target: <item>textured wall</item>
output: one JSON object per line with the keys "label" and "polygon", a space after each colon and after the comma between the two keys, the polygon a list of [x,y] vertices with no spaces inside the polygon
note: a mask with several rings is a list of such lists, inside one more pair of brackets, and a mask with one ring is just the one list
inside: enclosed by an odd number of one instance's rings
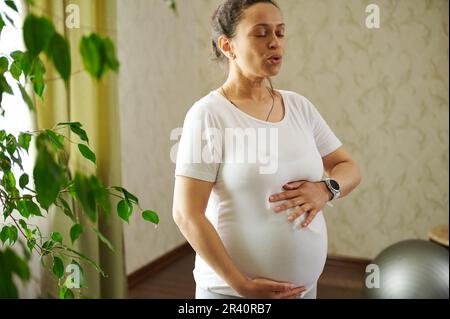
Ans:
{"label": "textured wall", "polygon": [[[300,92],[311,99],[361,166],[364,182],[351,194],[325,213],[329,229],[329,253],[372,258],[387,245],[408,238],[425,238],[430,228],[435,224],[448,223],[448,115],[449,111],[448,88],[448,0],[338,1],[293,1],[280,1],[288,24],[289,49],[284,71],[279,78],[278,85]],[[365,28],[365,6],[371,2],[379,4],[381,15],[381,29]]]}
{"label": "textured wall", "polygon": [[159,213],[161,222],[156,230],[151,223],[143,221],[139,214],[134,214],[129,225],[125,227],[125,241],[127,273],[130,273],[185,242],[171,218],[174,164],[170,161],[169,152],[173,144],[169,138],[171,130],[181,124],[187,107],[195,101],[199,90],[198,72],[196,71],[197,59],[191,43],[196,26],[191,22],[195,11],[189,6],[181,6],[181,14],[177,19],[162,0],[122,0],[118,2],[118,30],[119,58],[121,65],[119,84],[120,91],[122,146],[122,184],[140,197],[142,208],[155,210]]}
{"label": "textured wall", "polygon": [[[337,202],[334,208],[324,208],[329,231],[329,253],[334,254],[371,258],[388,245],[407,238],[425,238],[432,225],[448,222],[448,21],[448,0],[394,0],[390,1],[328,0],[279,0],[287,25],[287,51],[282,72],[274,81],[277,88],[292,90],[304,95],[312,101],[360,165],[364,181],[354,192]],[[180,0],[178,19],[167,9],[162,0],[120,0],[118,4],[119,55],[121,60],[120,91],[122,127],[123,183],[142,198],[142,205],[159,211],[162,221],[157,230],[136,216],[125,230],[128,274],[185,241],[171,220],[174,163],[170,162],[169,151],[174,143],[168,138],[172,129],[181,126],[185,113],[192,103],[220,85],[226,79],[223,71],[209,60],[209,19],[219,0]],[[365,7],[370,3],[378,4],[381,11],[381,29],[367,29]]]}

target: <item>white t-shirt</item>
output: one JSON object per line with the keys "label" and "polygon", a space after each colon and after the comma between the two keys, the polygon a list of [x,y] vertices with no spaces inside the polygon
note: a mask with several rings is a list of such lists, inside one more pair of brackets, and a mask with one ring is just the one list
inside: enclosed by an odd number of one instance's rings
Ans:
{"label": "white t-shirt", "polygon": [[[238,109],[217,91],[212,91],[194,104],[186,115],[181,138],[178,147],[175,175],[186,176],[215,183],[205,213],[217,231],[233,261],[244,274],[250,277],[264,277],[279,281],[288,281],[298,285],[305,285],[308,291],[314,287],[323,269],[327,254],[327,232],[322,210],[318,213],[310,225],[304,229],[299,226],[304,216],[291,223],[286,218],[293,208],[278,214],[272,209],[283,202],[269,203],[269,195],[283,191],[282,186],[288,182],[297,180],[320,181],[324,174],[322,158],[339,148],[342,144],[310,101],[301,95],[290,91],[278,90],[284,100],[285,114],[281,121],[273,123],[257,119]],[[197,285],[207,290],[226,295],[239,296],[197,253],[193,274]]]}

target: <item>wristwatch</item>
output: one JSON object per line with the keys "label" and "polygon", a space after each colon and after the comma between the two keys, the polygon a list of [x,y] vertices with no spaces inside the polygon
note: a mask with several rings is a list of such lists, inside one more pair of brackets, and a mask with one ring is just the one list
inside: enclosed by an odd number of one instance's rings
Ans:
{"label": "wristwatch", "polygon": [[332,196],[330,200],[328,201],[331,201],[338,198],[340,195],[340,187],[339,183],[335,180],[330,178],[325,178],[321,181],[325,183],[329,191],[331,192]]}

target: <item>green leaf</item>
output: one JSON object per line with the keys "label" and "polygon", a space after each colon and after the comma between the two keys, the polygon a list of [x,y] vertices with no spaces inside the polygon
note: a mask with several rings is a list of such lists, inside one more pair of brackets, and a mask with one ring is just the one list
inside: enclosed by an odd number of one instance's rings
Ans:
{"label": "green leaf", "polygon": [[28,94],[25,88],[20,84],[18,86],[21,93],[22,98],[28,106],[29,110],[33,111],[34,110],[34,106],[33,102],[31,98]]}
{"label": "green leaf", "polygon": [[63,213],[67,216],[74,222],[76,221],[76,220],[69,205],[65,199],[60,195],[58,198],[58,199],[63,206]]}
{"label": "green leaf", "polygon": [[83,61],[83,65],[90,75],[98,79],[102,76],[104,70],[101,52],[102,43],[101,39],[97,34],[93,33],[88,37],[83,37],[80,43],[80,53],[82,57]]}
{"label": "green leaf", "polygon": [[4,226],[1,231],[0,234],[0,239],[2,242],[3,245],[9,238],[9,226]]}
{"label": "green leaf", "polygon": [[90,181],[92,187],[92,191],[94,194],[95,199],[98,205],[103,209],[105,213],[109,214],[111,210],[111,205],[109,199],[109,193],[104,187],[101,182],[95,175],[91,176]]}
{"label": "green leaf", "polygon": [[23,173],[19,179],[19,185],[21,189],[24,189],[27,185],[29,182],[29,177],[25,172],[24,175]]}
{"label": "green leaf", "polygon": [[68,288],[64,286],[60,286],[62,287],[59,287],[59,299],[64,299],[65,294]]}
{"label": "green leaf", "polygon": [[31,255],[29,251],[26,246],[22,240],[18,241],[19,246],[20,245],[22,252],[24,256],[24,260],[28,263],[30,262],[31,256]]}
{"label": "green leaf", "polygon": [[0,57],[0,74],[2,74],[8,70],[9,62],[8,64],[8,59],[5,57]]}
{"label": "green leaf", "polygon": [[31,212],[29,211],[25,200],[21,200],[16,202],[16,205],[19,212],[24,218],[29,218],[31,214]]}
{"label": "green leaf", "polygon": [[159,222],[159,218],[156,212],[148,210],[147,210],[142,213],[142,215],[143,219],[151,222],[155,224],[158,224]]}
{"label": "green leaf", "polygon": [[70,230],[70,237],[73,244],[79,237],[83,231],[83,226],[80,224],[76,224],[72,226]]}
{"label": "green leaf", "polygon": [[1,142],[6,138],[7,134],[5,130],[0,130],[0,142]]}
{"label": "green leaf", "polygon": [[56,125],[58,126],[62,126],[66,125],[73,126],[81,127],[83,125],[79,122],[61,122]]}
{"label": "green leaf", "polygon": [[40,203],[41,207],[47,210],[57,197],[62,185],[64,184],[65,180],[63,169],[57,165],[45,146],[40,146],[38,149],[38,153],[33,173],[35,181],[38,202]]}
{"label": "green leaf", "polygon": [[15,204],[7,201],[6,203],[6,207],[4,211],[3,218],[5,219],[9,217],[9,216],[16,207]]}
{"label": "green leaf", "polygon": [[9,94],[12,95],[13,95],[13,92],[11,88],[6,80],[6,79],[3,74],[0,74],[0,94],[4,92]]}
{"label": "green leaf", "polygon": [[42,98],[44,94],[45,88],[45,83],[43,80],[35,79],[37,80],[32,80],[33,84],[33,89],[36,94],[40,97]]}
{"label": "green leaf", "polygon": [[78,144],[78,147],[81,154],[87,159],[91,161],[95,164],[96,164],[96,156],[86,145],[82,144]]}
{"label": "green leaf", "polygon": [[62,260],[59,257],[55,256],[53,258],[53,266],[52,270],[53,272],[58,278],[62,278],[62,277],[64,274],[64,264]]}
{"label": "green leaf", "polygon": [[[46,71],[45,67],[43,63],[39,58],[40,57],[36,57],[31,60],[30,78],[33,84],[33,89],[36,94],[42,98],[45,90],[46,85],[45,87],[44,76]],[[23,65],[23,69],[25,73],[25,65]],[[25,60],[28,55],[24,57],[23,61]]]}
{"label": "green leaf", "polygon": [[56,69],[64,80],[67,82],[69,78],[71,71],[71,61],[70,50],[69,45],[66,39],[59,34],[55,32],[50,42],[49,47],[49,51],[51,52],[51,56],[54,62]]}
{"label": "green leaf", "polygon": [[11,162],[9,158],[7,156],[0,152],[0,168],[4,171],[9,171],[11,168]]}
{"label": "green leaf", "polygon": [[9,237],[10,245],[14,245],[18,238],[18,232],[17,227],[13,225],[9,227]]}
{"label": "green leaf", "polygon": [[10,68],[10,72],[13,78],[17,81],[19,81],[22,71],[20,62],[15,61],[11,64]]}
{"label": "green leaf", "polygon": [[47,241],[43,243],[42,248],[42,256],[44,256],[50,253],[54,245],[54,241],[52,240],[47,240]]}
{"label": "green leaf", "polygon": [[3,11],[4,14],[6,18],[13,27],[15,27],[14,20],[7,14]]}
{"label": "green leaf", "polygon": [[131,216],[132,212],[132,205],[128,202],[125,200],[121,200],[117,205],[117,211],[120,218],[121,218],[128,223],[129,223],[129,217]]}
{"label": "green leaf", "polygon": [[80,203],[82,207],[84,212],[91,221],[95,223],[97,219],[96,203],[94,195],[92,191],[92,186],[88,177],[83,176],[77,172],[75,176],[74,183],[74,188],[76,195],[76,197]]}
{"label": "green leaf", "polygon": [[20,133],[19,135],[18,142],[19,146],[26,150],[28,152],[29,147],[32,135],[28,133]]}
{"label": "green leaf", "polygon": [[[33,62],[33,58],[31,56],[29,52],[14,51],[13,54],[16,53],[17,60],[15,61],[19,61],[18,59],[20,58],[20,60],[22,68],[23,71],[26,76],[30,74]],[[22,53],[22,56],[20,57],[20,53]]]}
{"label": "green leaf", "polygon": [[17,62],[21,62],[23,57],[24,57],[24,52],[23,52],[19,50],[15,50],[17,51],[13,51],[10,55],[16,63]]}
{"label": "green leaf", "polygon": [[35,203],[31,200],[27,200],[26,203],[27,210],[29,211],[32,216],[38,216],[43,217],[41,213],[41,211],[37,204]]}
{"label": "green leaf", "polygon": [[80,126],[70,125],[71,131],[79,136],[82,141],[86,141],[88,144],[89,142],[86,132],[82,129],[81,130]]}
{"label": "green leaf", "polygon": [[7,150],[10,155],[13,156],[16,150],[16,145],[17,143],[15,138],[14,135],[10,134],[7,137],[7,143],[6,141],[7,146]]}
{"label": "green leaf", "polygon": [[113,42],[108,38],[104,38],[102,42],[102,49],[106,64],[108,65],[110,69],[117,72],[119,67],[119,63],[117,59]]}
{"label": "green leaf", "polygon": [[95,228],[92,228],[92,229],[97,235],[100,240],[112,251],[114,251],[113,245],[111,243],[103,234],[101,234],[99,230]]}
{"label": "green leaf", "polygon": [[127,200],[135,204],[139,204],[138,198],[134,195],[128,191],[124,188],[119,186],[113,186],[112,188],[117,190],[118,191],[122,192],[126,200]]}
{"label": "green leaf", "polygon": [[61,234],[62,233],[56,232],[52,232],[51,235],[52,240],[61,244],[63,243],[63,238]]}
{"label": "green leaf", "polygon": [[54,33],[54,29],[52,24],[50,20],[44,17],[38,17],[32,14],[28,14],[25,20],[23,27],[23,35],[25,44],[27,49],[31,55],[33,57],[37,56],[41,51],[46,50]]}
{"label": "green leaf", "polygon": [[18,13],[18,10],[14,2],[15,1],[9,0],[5,0],[5,4],[11,8]]}
{"label": "green leaf", "polygon": [[76,254],[81,258],[88,262],[91,266],[93,266],[96,270],[98,272],[104,277],[106,277],[106,275],[102,269],[92,260],[83,254],[75,250],[68,247],[66,249],[71,252],[75,253]]}
{"label": "green leaf", "polygon": [[61,287],[59,298],[60,296],[60,299],[75,299],[74,292],[73,294],[72,290],[66,287]]}
{"label": "green leaf", "polygon": [[30,278],[30,271],[26,262],[24,261],[16,255],[16,258],[13,258],[11,263],[13,272],[17,274],[23,281],[28,281]]}
{"label": "green leaf", "polygon": [[176,0],[165,0],[165,1],[168,6],[172,11],[176,12]]}
{"label": "green leaf", "polygon": [[63,135],[58,134],[51,130],[46,129],[45,132],[46,137],[47,137],[54,146],[58,149],[64,149],[64,144],[60,141],[60,137]]}
{"label": "green leaf", "polygon": [[13,271],[11,265],[11,257],[7,255],[9,251],[4,252],[0,250],[0,279],[1,277],[0,284],[0,299],[18,299],[18,293],[15,282],[13,280]]}
{"label": "green leaf", "polygon": [[0,36],[2,31],[2,30],[5,25],[5,24],[0,14]]}
{"label": "green leaf", "polygon": [[4,172],[3,181],[4,184],[7,191],[9,190],[13,190],[15,188],[16,184],[15,176],[14,175],[11,171],[6,171],[8,172]]}
{"label": "green leaf", "polygon": [[11,249],[8,248],[4,251],[0,251],[0,298],[18,298],[17,288],[13,280],[13,274],[16,274],[24,283],[30,279],[30,272],[26,261],[21,258]]}
{"label": "green leaf", "polygon": [[82,141],[86,141],[89,145],[89,140],[85,130],[81,129],[82,125],[80,122],[65,122],[61,123],[58,123],[57,126],[60,126],[69,125],[70,128],[73,133],[77,134]]}
{"label": "green leaf", "polygon": [[26,224],[25,220],[21,219],[20,218],[19,223],[24,230],[27,230],[28,228],[27,224]]}
{"label": "green leaf", "polygon": [[35,246],[36,242],[37,241],[33,238],[31,238],[27,240],[27,247],[28,247],[30,252],[32,253],[33,250]]}

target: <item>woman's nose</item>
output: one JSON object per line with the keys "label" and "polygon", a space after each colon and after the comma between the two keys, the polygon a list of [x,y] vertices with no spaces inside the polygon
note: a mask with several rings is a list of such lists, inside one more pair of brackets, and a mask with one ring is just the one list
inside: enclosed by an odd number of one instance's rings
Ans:
{"label": "woman's nose", "polygon": [[280,46],[280,41],[276,35],[273,35],[271,38],[269,45],[270,48],[276,48]]}

